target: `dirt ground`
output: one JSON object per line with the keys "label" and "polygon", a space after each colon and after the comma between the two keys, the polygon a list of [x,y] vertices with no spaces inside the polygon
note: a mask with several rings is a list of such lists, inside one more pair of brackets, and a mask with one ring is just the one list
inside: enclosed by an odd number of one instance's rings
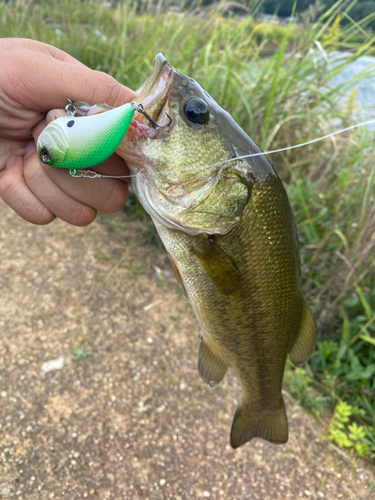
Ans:
{"label": "dirt ground", "polygon": [[[197,372],[198,327],[189,305],[177,289],[166,255],[154,246],[142,244],[151,234],[146,224],[126,219],[126,215],[102,216],[88,228],[75,228],[57,220],[45,228],[26,224],[0,201],[0,498],[45,499],[178,500],[208,498],[213,500],[356,499],[375,499],[374,472],[366,463],[349,457],[329,444],[319,423],[285,394],[291,436],[287,445],[275,446],[257,439],[235,451],[229,447],[229,430],[240,392],[236,378],[230,372],[223,384],[213,391],[201,381]],[[44,362],[59,359],[61,369],[46,372]]]}

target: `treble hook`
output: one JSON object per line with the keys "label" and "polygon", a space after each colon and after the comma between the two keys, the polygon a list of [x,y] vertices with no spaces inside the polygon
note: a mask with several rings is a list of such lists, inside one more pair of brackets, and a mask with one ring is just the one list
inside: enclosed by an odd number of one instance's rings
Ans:
{"label": "treble hook", "polygon": [[66,105],[65,110],[66,114],[69,116],[75,116],[76,110],[76,108],[70,99],[67,99],[68,104]]}
{"label": "treble hook", "polygon": [[142,104],[137,104],[134,100],[131,104],[135,110],[144,115],[146,118],[151,124],[153,128],[164,128],[168,127],[171,123],[172,122],[172,118],[166,113],[165,113],[168,118],[169,118],[169,122],[166,126],[161,126],[154,122],[154,121],[145,110]]}

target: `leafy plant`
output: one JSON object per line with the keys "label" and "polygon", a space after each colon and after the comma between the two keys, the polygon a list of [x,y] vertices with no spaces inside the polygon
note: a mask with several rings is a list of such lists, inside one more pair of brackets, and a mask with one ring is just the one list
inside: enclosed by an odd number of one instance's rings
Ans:
{"label": "leafy plant", "polygon": [[89,347],[85,346],[78,346],[74,347],[72,352],[73,354],[73,359],[76,360],[85,359],[85,358],[93,356],[93,353]]}
{"label": "leafy plant", "polygon": [[292,369],[292,364],[288,361],[285,373],[285,381],[290,391],[296,398],[297,402],[319,417],[325,412],[325,403],[329,400],[329,396],[321,394],[317,389],[315,380],[308,372],[308,368],[300,368]]}
{"label": "leafy plant", "polygon": [[340,401],[337,405],[329,427],[329,438],[334,441],[340,446],[349,448],[354,447],[360,456],[368,455],[370,452],[370,446],[368,441],[366,438],[366,431],[364,427],[354,422],[349,425],[350,418],[353,414],[362,415],[363,411],[353,407],[344,401]]}

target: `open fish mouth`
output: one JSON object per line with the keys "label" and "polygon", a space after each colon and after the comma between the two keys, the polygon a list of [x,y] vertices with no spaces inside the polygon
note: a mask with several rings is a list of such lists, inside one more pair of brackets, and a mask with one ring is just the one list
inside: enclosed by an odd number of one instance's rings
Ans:
{"label": "open fish mouth", "polygon": [[[147,113],[158,126],[162,127],[169,124],[170,120],[167,115],[168,111],[168,97],[173,81],[173,67],[168,63],[163,54],[159,53],[154,60],[154,64],[152,73],[143,84],[136,92],[137,96],[136,102],[142,105]],[[152,130],[152,126],[145,116],[140,113],[136,113],[132,123],[135,128],[141,129],[144,134],[149,136]]]}

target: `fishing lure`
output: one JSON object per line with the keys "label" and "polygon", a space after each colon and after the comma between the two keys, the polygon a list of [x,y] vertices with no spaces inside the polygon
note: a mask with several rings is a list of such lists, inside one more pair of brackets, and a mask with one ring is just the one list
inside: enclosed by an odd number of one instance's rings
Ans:
{"label": "fishing lure", "polygon": [[53,166],[72,169],[89,168],[101,163],[111,156],[120,144],[130,125],[136,108],[130,103],[124,105],[107,111],[96,115],[82,117],[76,116],[76,107],[69,100],[66,108],[67,116],[58,118],[49,124],[38,138],[37,146],[38,156],[43,163]]}
{"label": "fishing lure", "polygon": [[[42,163],[57,167],[68,168],[74,177],[79,169],[86,169],[98,165],[110,157],[117,149],[129,128],[136,111],[143,114],[155,129],[157,127],[164,128],[154,122],[141,105],[134,102],[128,103],[116,108],[112,108],[106,105],[96,105],[96,108],[101,108],[101,113],[85,116],[85,108],[91,107],[86,103],[80,101],[74,104],[68,99],[68,104],[65,108],[67,115],[56,119],[47,126],[39,137],[37,145],[38,155]],[[76,112],[84,114],[76,117]]]}

